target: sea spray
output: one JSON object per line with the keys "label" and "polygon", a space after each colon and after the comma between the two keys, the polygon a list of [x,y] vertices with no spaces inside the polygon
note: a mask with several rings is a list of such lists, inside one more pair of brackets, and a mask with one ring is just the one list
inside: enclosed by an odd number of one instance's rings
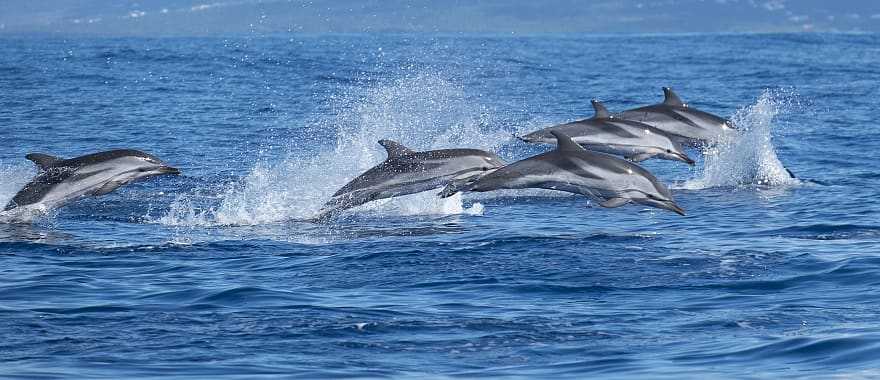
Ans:
{"label": "sea spray", "polygon": [[23,159],[19,163],[13,164],[0,162],[0,178],[4,178],[0,183],[0,223],[23,223],[30,222],[44,215],[43,213],[35,212],[21,212],[21,210],[12,210],[4,212],[2,210],[12,199],[18,191],[36,175],[36,171],[32,163]]}
{"label": "sea spray", "polygon": [[[490,122],[487,111],[470,100],[462,88],[437,74],[416,73],[406,75],[389,83],[362,88],[356,86],[330,100],[331,117],[315,119],[306,127],[312,134],[306,139],[290,139],[285,158],[274,162],[258,161],[246,176],[236,183],[230,184],[223,190],[219,206],[202,206],[194,197],[185,195],[178,198],[166,215],[155,220],[160,223],[171,225],[254,225],[309,218],[315,215],[336,190],[361,173],[385,159],[386,153],[377,141],[381,139],[393,139],[415,150],[423,150],[464,147],[494,150],[510,139],[510,133],[498,130],[488,131],[482,127]],[[421,194],[374,202],[355,209],[386,214],[454,214],[463,213],[480,214],[483,206],[476,204],[469,208],[464,207],[460,196],[441,199],[430,192]],[[301,144],[324,144],[316,154],[308,154],[316,150]]]}
{"label": "sea spray", "polygon": [[21,161],[15,164],[0,162],[0,175],[3,179],[0,183],[0,208],[6,205],[23,186],[32,178],[37,174],[34,166],[31,162],[27,161],[22,157]]}
{"label": "sea spray", "polygon": [[779,159],[772,141],[776,118],[790,109],[794,97],[791,93],[767,90],[762,93],[755,103],[737,111],[732,120],[737,129],[731,133],[724,135],[720,141],[713,145],[704,149],[704,164],[699,176],[685,183],[683,187],[687,189],[699,189],[715,187],[748,186],[775,187],[793,185],[800,183],[797,179],[793,178]]}

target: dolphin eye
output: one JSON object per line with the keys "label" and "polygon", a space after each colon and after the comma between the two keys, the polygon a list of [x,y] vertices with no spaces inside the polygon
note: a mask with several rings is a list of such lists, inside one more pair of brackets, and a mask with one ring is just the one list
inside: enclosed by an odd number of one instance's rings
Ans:
{"label": "dolphin eye", "polygon": [[668,149],[667,148],[666,153],[672,153],[672,151]]}

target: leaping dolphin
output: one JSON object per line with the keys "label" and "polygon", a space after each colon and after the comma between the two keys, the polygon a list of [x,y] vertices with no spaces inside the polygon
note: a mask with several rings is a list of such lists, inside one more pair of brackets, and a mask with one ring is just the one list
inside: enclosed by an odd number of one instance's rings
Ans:
{"label": "leaping dolphin", "polygon": [[693,146],[697,146],[718,141],[721,136],[731,130],[734,126],[730,121],[709,113],[690,107],[685,103],[668,87],[662,87],[665,98],[662,103],[637,108],[614,114],[617,118],[636,121],[651,125],[679,139],[684,143]]}
{"label": "leaping dolphin", "polygon": [[492,153],[476,149],[447,149],[416,152],[392,140],[381,140],[377,142],[386,149],[388,157],[381,163],[363,173],[338,190],[312,221],[324,220],[335,215],[344,210],[376,200],[417,193],[442,187],[452,180],[465,180],[506,165],[499,157]]}
{"label": "leaping dolphin", "polygon": [[70,159],[64,159],[41,153],[32,153],[25,156],[39,167],[40,173],[22,188],[4,208],[3,212],[30,212],[38,214],[57,208],[83,197],[104,195],[128,183],[144,178],[169,174],[180,174],[178,169],[167,165],[155,156],[135,150],[123,149],[90,154]]}
{"label": "leaping dolphin", "polygon": [[556,138],[558,144],[555,150],[516,162],[486,174],[469,183],[452,183],[439,194],[443,198],[460,191],[482,192],[506,189],[538,188],[563,191],[587,196],[606,208],[618,207],[631,202],[664,209],[684,215],[685,211],[674,201],[668,189],[645,169],[631,162],[603,153],[587,151],[562,132],[553,130],[549,132]]}
{"label": "leaping dolphin", "polygon": [[590,150],[623,156],[632,161],[638,162],[655,157],[664,159],[681,161],[693,166],[694,161],[684,152],[680,144],[661,130],[640,122],[617,118],[611,115],[602,103],[596,100],[591,101],[595,111],[595,115],[591,118],[549,127],[525,135],[520,139],[532,143],[555,143],[556,139],[550,132],[559,131],[569,136],[572,140]]}

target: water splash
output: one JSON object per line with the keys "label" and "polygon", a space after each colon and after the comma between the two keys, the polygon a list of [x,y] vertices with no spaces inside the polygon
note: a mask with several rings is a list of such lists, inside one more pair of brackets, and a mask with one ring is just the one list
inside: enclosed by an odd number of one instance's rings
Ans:
{"label": "water splash", "polygon": [[366,209],[384,214],[407,215],[454,215],[459,214],[478,215],[482,215],[485,207],[479,203],[475,203],[470,207],[465,207],[463,202],[461,193],[457,193],[450,197],[446,198],[441,198],[436,195],[437,190],[377,201],[365,206],[361,209]]}
{"label": "water splash", "polygon": [[0,175],[3,179],[0,183],[0,207],[7,204],[20,189],[36,174],[32,164],[27,161],[21,160],[21,163],[15,164],[9,164],[0,162]]}
{"label": "water splash", "polygon": [[[23,160],[18,164],[7,164],[0,161],[0,175],[3,179],[0,183],[0,210],[4,207],[27,182],[36,174],[32,164]],[[38,210],[31,210],[27,212],[24,210],[12,210],[8,211],[0,211],[0,219],[0,223],[28,223],[46,214]]]}
{"label": "water splash", "polygon": [[[258,161],[247,176],[224,190],[218,206],[203,208],[190,196],[183,196],[173,203],[169,212],[155,221],[169,225],[256,225],[313,217],[336,190],[361,173],[385,159],[385,151],[376,142],[381,139],[393,139],[417,150],[467,147],[494,150],[509,139],[510,134],[502,131],[488,131],[481,127],[489,123],[489,112],[472,101],[461,87],[437,74],[414,73],[388,83],[366,87],[352,87],[330,101],[331,116],[311,121],[305,128],[309,137],[290,138],[285,159],[276,162]],[[461,196],[439,199],[434,192],[374,202],[356,209],[389,214],[433,214],[482,213],[482,205],[476,204],[469,208],[463,207]],[[327,141],[336,142],[329,147]]]}
{"label": "water splash", "polygon": [[796,185],[801,182],[792,177],[779,159],[772,141],[775,118],[792,108],[795,95],[788,92],[766,90],[755,103],[739,110],[732,119],[738,130],[724,136],[717,144],[704,150],[704,163],[700,176],[686,182],[682,187],[686,189],[702,189],[714,187],[747,186],[776,187]]}

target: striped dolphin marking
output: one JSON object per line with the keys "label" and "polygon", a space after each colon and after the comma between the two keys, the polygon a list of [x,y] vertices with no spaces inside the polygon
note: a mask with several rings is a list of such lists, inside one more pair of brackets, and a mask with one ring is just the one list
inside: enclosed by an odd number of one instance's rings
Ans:
{"label": "striped dolphin marking", "polygon": [[641,107],[614,114],[616,118],[631,120],[648,124],[669,134],[687,145],[696,146],[717,142],[725,134],[735,127],[732,122],[720,117],[697,109],[686,104],[668,87],[663,87],[664,99],[662,103]]}
{"label": "striped dolphin marking", "polygon": [[62,206],[83,197],[105,195],[126,184],[140,179],[167,174],[180,174],[179,170],[165,164],[156,157],[140,151],[128,149],[120,149],[91,154],[69,159],[64,159],[41,153],[30,153],[25,157],[34,162],[40,170],[39,174],[23,187],[4,208],[4,213],[9,211],[42,213]]}
{"label": "striped dolphin marking", "polygon": [[635,162],[640,162],[653,157],[664,159],[681,161],[693,166],[694,161],[685,153],[681,145],[675,140],[664,132],[649,125],[635,121],[620,119],[611,115],[602,103],[596,100],[591,100],[595,113],[591,118],[548,127],[525,135],[520,139],[532,143],[556,143],[551,131],[558,131],[564,133],[577,143],[590,150],[623,156]]}
{"label": "striped dolphin marking", "polygon": [[496,154],[476,149],[447,149],[416,152],[392,140],[380,140],[379,144],[387,150],[387,159],[352,180],[336,192],[312,221],[320,221],[336,215],[342,211],[376,200],[417,193],[442,187],[451,181],[467,180],[503,166],[505,164]]}
{"label": "striped dolphin marking", "polygon": [[587,151],[563,133],[554,130],[549,132],[559,141],[555,150],[516,162],[487,174],[467,184],[451,184],[439,194],[443,196],[449,196],[459,191],[482,192],[506,189],[538,188],[563,191],[587,196],[607,208],[619,207],[631,202],[668,210],[684,215],[684,210],[677,205],[668,189],[646,170],[634,163],[603,153]]}

